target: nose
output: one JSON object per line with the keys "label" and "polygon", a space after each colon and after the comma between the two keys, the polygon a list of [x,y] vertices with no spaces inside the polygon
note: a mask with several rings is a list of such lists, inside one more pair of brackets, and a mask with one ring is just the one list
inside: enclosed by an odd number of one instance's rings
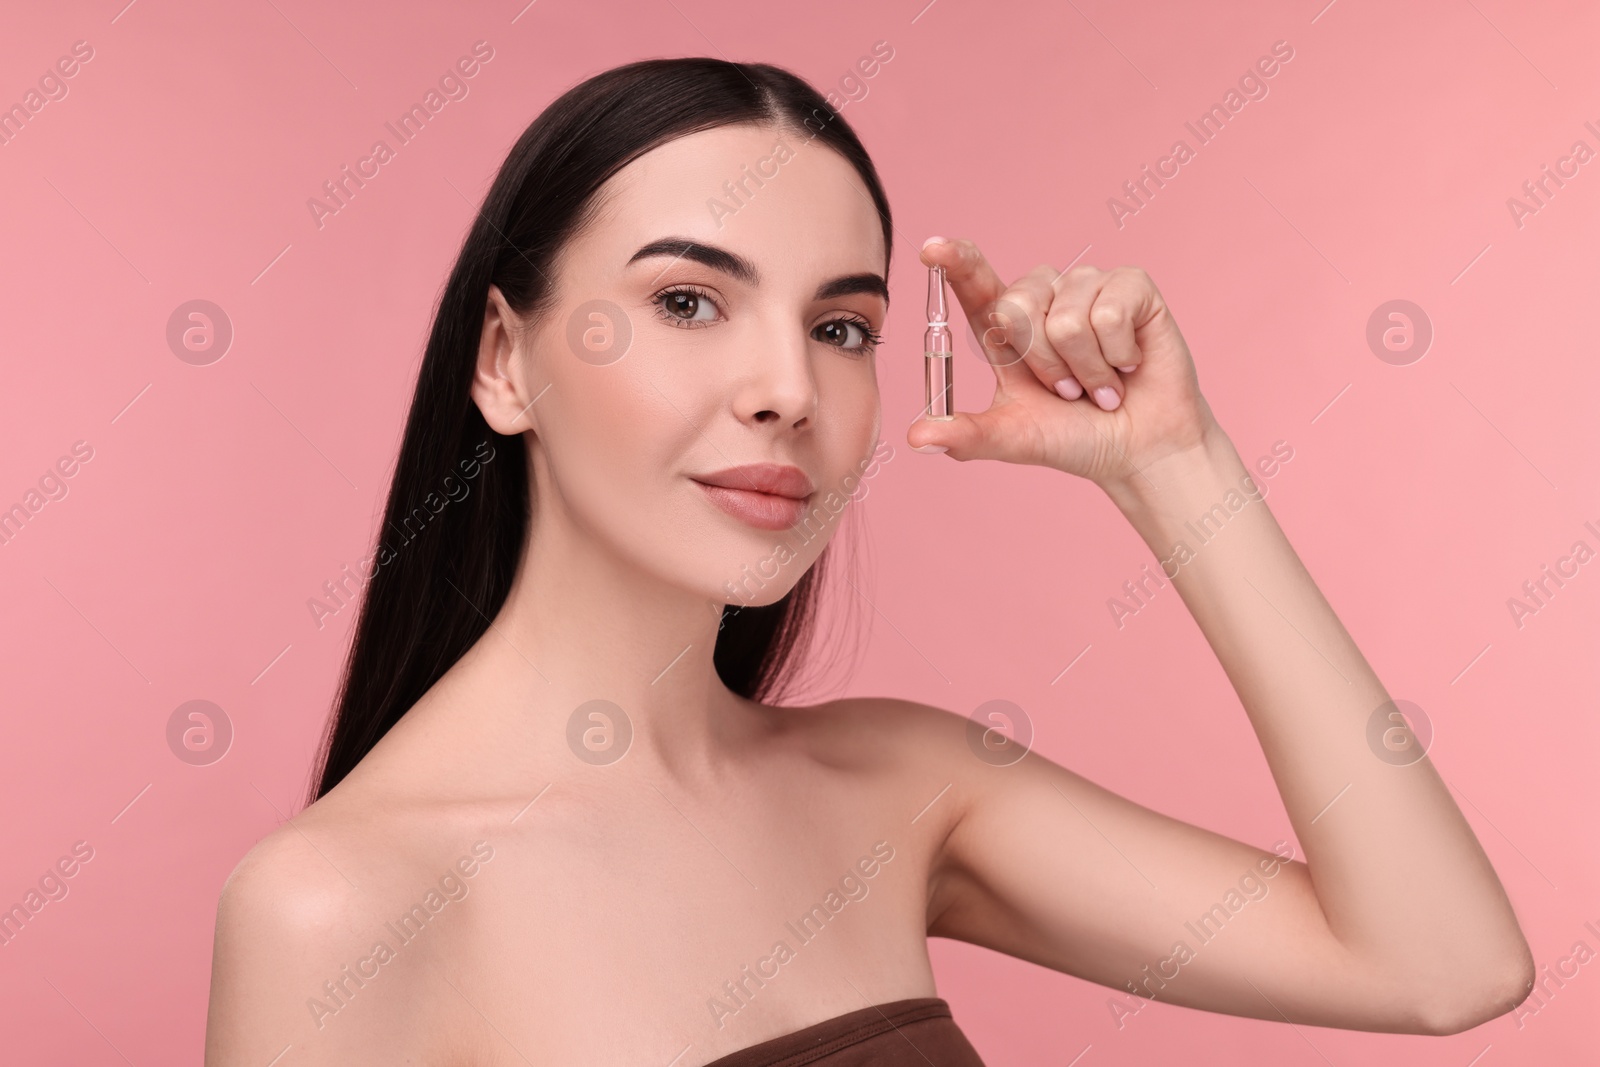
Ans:
{"label": "nose", "polygon": [[791,325],[786,329],[764,324],[747,342],[748,359],[734,398],[735,411],[741,421],[754,425],[768,425],[778,428],[809,428],[814,421],[819,401],[809,338]]}

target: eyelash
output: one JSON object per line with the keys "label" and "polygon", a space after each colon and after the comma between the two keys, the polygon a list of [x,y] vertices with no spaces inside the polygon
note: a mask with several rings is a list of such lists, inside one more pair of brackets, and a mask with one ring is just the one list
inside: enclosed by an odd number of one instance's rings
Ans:
{"label": "eyelash", "polygon": [[[660,291],[650,299],[658,308],[658,317],[673,325],[685,328],[699,328],[711,323],[686,321],[671,314],[662,302],[668,297],[681,294],[688,294],[709,302],[716,307],[716,299],[708,292],[697,286],[684,284]],[[830,346],[847,353],[861,355],[875,350],[884,340],[883,335],[873,330],[870,323],[864,319],[846,315],[831,319],[822,325],[837,322],[845,322],[855,326],[862,332],[865,342],[858,348],[852,349],[837,345]]]}

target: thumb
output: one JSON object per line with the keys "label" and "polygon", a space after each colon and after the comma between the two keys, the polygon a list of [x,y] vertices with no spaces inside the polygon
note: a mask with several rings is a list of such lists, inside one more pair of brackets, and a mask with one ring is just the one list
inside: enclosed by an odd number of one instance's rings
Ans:
{"label": "thumb", "polygon": [[912,424],[907,433],[907,442],[915,452],[944,452],[956,460],[1003,458],[994,445],[995,437],[992,432],[993,415],[988,411],[975,413],[957,412],[949,419],[920,418]]}

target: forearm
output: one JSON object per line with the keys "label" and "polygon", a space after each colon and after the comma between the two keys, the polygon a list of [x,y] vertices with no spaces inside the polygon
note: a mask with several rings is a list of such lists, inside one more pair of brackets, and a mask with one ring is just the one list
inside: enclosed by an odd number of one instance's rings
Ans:
{"label": "forearm", "polygon": [[1426,757],[1404,766],[1385,761],[1368,744],[1369,720],[1390,697],[1306,570],[1259,493],[1230,440],[1217,428],[1200,448],[1162,459],[1140,473],[1102,486],[1157,556],[1218,657],[1255,730],[1299,840],[1331,934],[1354,955],[1391,975],[1444,984],[1463,991],[1501,980],[1511,983],[1528,951],[1500,882],[1443,781]]}

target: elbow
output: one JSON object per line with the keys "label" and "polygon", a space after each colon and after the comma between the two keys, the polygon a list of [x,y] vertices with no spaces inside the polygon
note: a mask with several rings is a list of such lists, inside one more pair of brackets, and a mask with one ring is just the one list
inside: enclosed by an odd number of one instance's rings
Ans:
{"label": "elbow", "polygon": [[1411,1032],[1433,1036],[1448,1036],[1471,1029],[1514,1010],[1525,1001],[1533,989],[1536,978],[1535,964],[1527,945],[1519,939],[1520,949],[1496,967],[1482,969],[1479,973],[1480,980],[1473,985],[1463,985],[1461,973],[1454,974],[1449,982],[1440,981],[1434,987],[1434,995],[1428,997],[1417,1007]]}

